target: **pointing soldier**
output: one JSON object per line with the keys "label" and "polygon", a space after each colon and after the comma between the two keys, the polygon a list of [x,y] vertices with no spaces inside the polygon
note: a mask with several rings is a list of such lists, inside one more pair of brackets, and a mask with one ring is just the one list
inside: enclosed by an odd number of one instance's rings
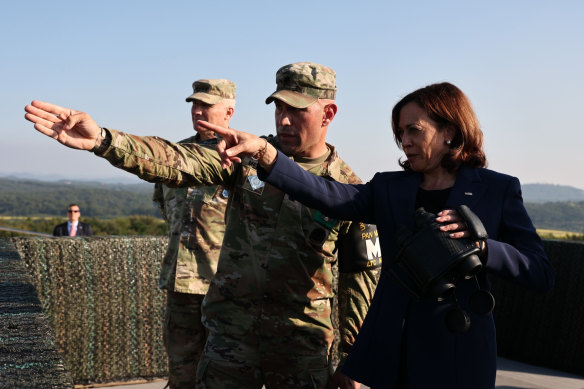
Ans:
{"label": "pointing soldier", "polygon": [[[156,137],[138,137],[99,127],[87,114],[37,101],[26,107],[26,118],[35,124],[36,129],[69,147],[90,150],[116,166],[148,180],[178,186],[221,185],[229,189],[230,195],[226,215],[226,229],[217,271],[203,303],[203,320],[209,335],[197,372],[197,388],[311,388],[327,388],[333,331],[330,300],[334,296],[332,269],[338,244],[353,233],[363,236],[360,226],[326,217],[317,211],[303,206],[272,186],[259,181],[256,172],[257,160],[266,149],[269,142],[311,173],[346,183],[361,183],[359,179],[325,139],[328,127],[336,115],[336,75],[332,69],[315,63],[301,62],[279,68],[276,76],[277,90],[267,98],[266,103],[274,102],[277,135],[265,137],[266,147],[256,155],[223,169],[217,151],[191,144],[178,145]],[[341,339],[339,349],[342,364],[364,318],[375,288],[380,259],[345,255],[352,250],[340,250],[338,261],[340,272],[338,284]],[[337,368],[330,387],[352,388],[360,386],[346,377]]]}
{"label": "pointing soldier", "polygon": [[[159,206],[169,230],[169,245],[161,266],[160,287],[167,290],[167,300],[163,331],[164,343],[168,357],[169,380],[167,385],[171,389],[193,388],[196,376],[196,369],[206,341],[206,331],[202,323],[201,312],[202,301],[209,287],[210,282],[216,271],[225,228],[224,218],[228,195],[228,190],[218,185],[172,188],[157,182],[154,190],[153,199]],[[193,94],[186,98],[186,102],[192,102],[191,113],[195,135],[178,142],[197,144],[206,147],[214,148],[218,142],[214,132],[198,125],[200,120],[227,127],[234,112],[236,83],[225,79],[201,79],[193,83]]]}

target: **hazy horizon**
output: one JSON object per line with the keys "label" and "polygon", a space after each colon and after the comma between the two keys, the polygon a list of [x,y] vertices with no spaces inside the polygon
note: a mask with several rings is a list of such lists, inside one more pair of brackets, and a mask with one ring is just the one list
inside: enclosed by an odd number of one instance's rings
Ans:
{"label": "hazy horizon", "polygon": [[[52,175],[42,174],[37,174],[28,172],[24,173],[4,173],[0,171],[0,178],[20,180],[31,180],[50,183],[71,181],[76,183],[93,182],[105,184],[122,184],[133,185],[137,184],[154,185],[154,184],[139,178],[129,173],[123,172],[125,174],[118,176],[112,175],[110,176],[94,177],[89,178],[81,176],[60,175],[56,174]],[[584,192],[584,188],[581,188],[571,185],[556,184],[543,182],[521,182],[522,186],[529,185],[548,185],[553,186],[574,188],[583,192]]]}

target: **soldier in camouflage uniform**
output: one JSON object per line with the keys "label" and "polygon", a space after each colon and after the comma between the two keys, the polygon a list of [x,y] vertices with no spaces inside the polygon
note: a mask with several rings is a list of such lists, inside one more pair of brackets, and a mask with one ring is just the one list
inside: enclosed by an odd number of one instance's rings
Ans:
{"label": "soldier in camouflage uniform", "polygon": [[[164,342],[168,357],[169,375],[168,387],[172,389],[193,388],[195,382],[196,370],[207,336],[201,320],[201,306],[211,280],[215,273],[225,229],[224,216],[229,191],[220,186],[201,186],[173,188],[157,183],[154,190],[153,199],[159,206],[169,230],[169,245],[161,266],[160,287],[167,290],[167,300],[163,332]],[[235,98],[235,83],[224,79],[201,79],[193,83],[193,94],[186,98],[186,102],[192,102],[191,115],[196,135],[183,140],[178,143],[193,143],[214,148],[218,140],[213,132],[198,125],[199,120],[227,127],[234,112]]]}
{"label": "soldier in camouflage uniform", "polygon": [[[222,185],[230,190],[226,218],[226,229],[217,271],[203,303],[203,322],[210,333],[197,372],[197,388],[261,388],[264,383],[267,388],[326,388],[330,375],[328,366],[333,338],[330,301],[334,297],[332,267],[337,259],[336,250],[339,243],[353,233],[361,234],[361,225],[327,218],[318,211],[305,207],[275,188],[260,181],[256,174],[257,161],[250,157],[224,170],[217,151],[192,144],[179,145],[154,137],[138,137],[99,127],[87,114],[46,103],[36,101],[25,108],[27,119],[35,123],[36,129],[70,147],[91,150],[116,166],[153,182],[160,182],[174,186]],[[265,139],[314,174],[346,183],[360,183],[359,179],[338,155],[335,148],[325,142],[326,130],[337,112],[335,74],[330,68],[312,63],[298,63],[282,67],[276,75],[277,89],[265,102],[275,102],[277,135]],[[339,302],[341,339],[339,349],[342,364],[362,323],[374,292],[381,258],[364,255],[358,258],[339,254]],[[336,369],[331,387],[353,388],[358,386]]]}

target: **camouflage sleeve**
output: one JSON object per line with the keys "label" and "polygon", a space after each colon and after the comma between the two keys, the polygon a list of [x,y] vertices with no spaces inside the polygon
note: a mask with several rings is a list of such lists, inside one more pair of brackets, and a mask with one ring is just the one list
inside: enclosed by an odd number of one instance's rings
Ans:
{"label": "camouflage sleeve", "polygon": [[152,199],[158,206],[160,211],[163,218],[163,219],[167,220],[166,213],[166,211],[164,201],[164,194],[162,186],[162,184],[158,183],[156,183],[154,187],[153,195]]}
{"label": "camouflage sleeve", "polygon": [[339,296],[338,300],[339,318],[339,327],[340,339],[338,347],[339,363],[339,367],[343,366],[346,358],[351,348],[354,343],[368,310],[376,288],[380,272],[380,268],[353,273],[345,273],[339,272]]}
{"label": "camouflage sleeve", "polygon": [[372,300],[378,280],[382,260],[378,244],[378,239],[376,226],[367,224],[353,222],[345,235],[340,235],[337,245],[338,249],[339,275],[338,287],[339,293],[338,302],[340,339],[338,348],[339,366],[342,366],[356,338]]}
{"label": "camouflage sleeve", "polygon": [[151,182],[162,183],[170,187],[180,187],[202,185],[222,185],[229,188],[229,177],[234,168],[222,169],[219,155],[214,149],[200,146],[195,144],[181,144],[170,142],[158,137],[140,136],[129,135],[119,131],[107,129],[111,137],[111,143],[107,149],[98,155],[104,158],[116,167],[132,173],[145,180]]}

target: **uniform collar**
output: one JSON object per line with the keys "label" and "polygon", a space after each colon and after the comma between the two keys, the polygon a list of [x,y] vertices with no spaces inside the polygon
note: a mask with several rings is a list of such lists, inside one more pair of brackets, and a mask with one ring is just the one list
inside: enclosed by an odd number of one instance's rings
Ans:
{"label": "uniform collar", "polygon": [[[317,168],[316,167],[311,169],[310,172],[316,175],[321,176],[327,177],[331,178],[336,181],[341,181],[341,176],[343,168],[344,163],[338,155],[336,147],[328,143],[326,144],[330,151],[328,158]],[[281,151],[281,147],[277,136],[271,136],[267,139],[274,147]],[[294,156],[287,156],[292,160],[294,160]]]}
{"label": "uniform collar", "polygon": [[214,138],[206,140],[201,140],[201,137],[199,133],[195,134],[195,135],[182,140],[177,143],[194,143],[202,145],[215,145],[217,144],[219,139],[218,138]]}

